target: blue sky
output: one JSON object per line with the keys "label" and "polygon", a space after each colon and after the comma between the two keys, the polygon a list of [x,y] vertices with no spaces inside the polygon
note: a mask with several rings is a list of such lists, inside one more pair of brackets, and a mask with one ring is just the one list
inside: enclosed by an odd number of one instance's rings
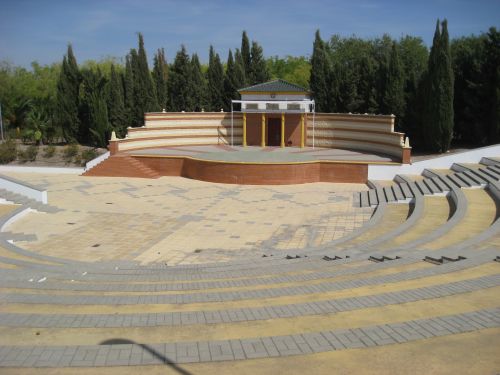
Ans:
{"label": "blue sky", "polygon": [[333,0],[329,1],[315,0],[251,0],[187,1],[159,0],[0,0],[0,60],[6,60],[17,65],[28,66],[33,59],[43,64],[60,61],[66,49],[67,43],[72,43],[78,61],[82,62],[88,59],[100,59],[106,56],[122,57],[137,44],[136,32],[141,31],[144,35],[149,60],[157,48],[165,47],[168,61],[172,61],[181,44],[185,45],[190,53],[197,52],[203,62],[207,60],[208,48],[211,43],[225,61],[229,48],[239,48],[242,30],[247,30],[249,37],[262,45],[266,56],[307,55],[311,53],[315,29],[320,29],[323,39],[335,34],[346,36],[354,34],[361,37],[375,37],[387,33],[396,38],[407,34],[422,37],[426,44],[431,44],[436,18],[447,18],[451,37],[475,34],[485,31],[491,26],[500,27],[500,0],[399,0]]}

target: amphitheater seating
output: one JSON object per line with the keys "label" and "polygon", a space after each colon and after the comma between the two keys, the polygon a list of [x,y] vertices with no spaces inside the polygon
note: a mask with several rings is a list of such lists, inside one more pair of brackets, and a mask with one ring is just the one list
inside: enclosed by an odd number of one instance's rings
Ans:
{"label": "amphitheater seating", "polygon": [[[486,373],[494,373],[489,354],[492,340],[500,325],[500,285],[498,236],[500,232],[497,209],[499,202],[500,160],[487,159],[480,165],[455,165],[451,172],[427,171],[420,177],[398,176],[392,184],[373,182],[370,190],[357,195],[358,205],[376,207],[373,217],[364,227],[328,245],[288,254],[276,253],[231,262],[175,267],[155,263],[148,265],[120,261],[91,263],[46,256],[24,250],[0,235],[0,329],[0,373],[34,367],[74,368],[137,366],[135,371],[146,371],[158,365],[182,373],[213,373],[230,364],[232,373],[270,373],[279,369],[308,369],[333,365],[340,369],[348,363],[338,354],[350,352],[360,373],[371,366],[390,366],[399,363],[415,363],[416,372],[426,372],[426,356],[437,347],[446,355],[459,346],[466,346],[472,355],[445,362],[451,371],[467,373],[480,361]],[[4,208],[0,213],[4,222],[17,212],[35,204],[27,200]],[[420,342],[428,349],[424,354],[415,349]],[[394,355],[380,355],[392,348]],[[58,208],[47,209],[48,216]]]}

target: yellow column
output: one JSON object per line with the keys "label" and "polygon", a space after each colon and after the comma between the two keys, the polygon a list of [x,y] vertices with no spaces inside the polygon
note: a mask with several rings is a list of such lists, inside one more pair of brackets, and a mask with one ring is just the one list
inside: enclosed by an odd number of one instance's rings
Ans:
{"label": "yellow column", "polygon": [[285,115],[283,112],[281,115],[281,148],[284,148],[285,146]]}
{"label": "yellow column", "polygon": [[246,113],[243,113],[243,146],[245,147],[247,146],[246,131]]}
{"label": "yellow column", "polygon": [[301,117],[301,140],[300,147],[303,148],[304,148],[304,115],[302,112]]}
{"label": "yellow column", "polygon": [[265,118],[265,113],[262,113],[261,126],[261,147],[263,147],[263,149],[266,145],[265,138]]}

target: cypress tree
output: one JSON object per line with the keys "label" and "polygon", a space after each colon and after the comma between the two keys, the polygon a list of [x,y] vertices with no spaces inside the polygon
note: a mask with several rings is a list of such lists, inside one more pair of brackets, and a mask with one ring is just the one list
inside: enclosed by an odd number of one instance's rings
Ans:
{"label": "cypress tree", "polygon": [[191,88],[192,86],[191,94],[193,106],[193,111],[201,111],[207,109],[208,105],[207,94],[207,85],[205,77],[202,71],[200,62],[197,54],[193,54],[191,60]]}
{"label": "cypress tree", "polygon": [[314,96],[316,108],[316,112],[327,112],[329,109],[329,92],[328,85],[329,77],[332,76],[329,80],[334,81],[333,74],[337,74],[335,72],[332,74],[330,73],[328,57],[325,45],[322,39],[321,39],[319,30],[316,30],[315,39],[313,46],[313,51],[311,59],[311,72],[309,85]]}
{"label": "cypress tree", "polygon": [[177,52],[174,62],[170,70],[170,76],[168,82],[168,91],[170,107],[171,110],[179,112],[184,111],[191,111],[194,106],[192,94],[191,73],[192,72],[190,60],[185,48],[182,44],[181,50]]}
{"label": "cypress tree", "polygon": [[95,146],[100,147],[106,147],[110,130],[110,126],[108,120],[108,113],[106,101],[106,80],[98,67],[96,73],[90,69],[83,71],[83,101],[82,105],[83,109],[84,119],[88,133],[83,135]]}
{"label": "cypress tree", "polygon": [[114,64],[111,67],[110,80],[108,86],[108,101],[107,101],[109,121],[112,129],[116,131],[119,137],[123,137],[125,135],[127,126],[127,119],[124,102],[124,96],[123,83],[121,74],[116,71]]}
{"label": "cypress tree", "polygon": [[395,114],[397,119],[398,130],[402,131],[401,122],[400,122],[404,115],[405,103],[405,97],[404,86],[405,80],[404,73],[401,61],[399,57],[397,44],[394,41],[393,43],[386,76],[385,89],[383,100],[384,107],[383,111],[388,114]]}
{"label": "cypress tree", "polygon": [[56,120],[62,131],[64,139],[68,142],[73,142],[77,141],[80,126],[79,111],[79,89],[81,77],[71,44],[69,43],[66,56],[64,56],[59,77],[57,84],[56,105]]}
{"label": "cypress tree", "polygon": [[229,50],[228,58],[226,67],[226,71],[224,77],[224,107],[225,111],[231,111],[231,100],[240,98],[238,93],[236,89],[240,88],[240,82],[237,81],[236,71],[236,67],[235,63],[233,59],[233,55],[231,50]]}
{"label": "cypress tree", "polygon": [[266,62],[263,55],[263,50],[261,46],[256,42],[252,41],[251,55],[250,74],[250,80],[249,84],[252,85],[268,81],[270,78],[269,72],[267,68]]}
{"label": "cypress tree", "polygon": [[241,48],[241,55],[244,72],[244,85],[247,86],[251,84],[251,58],[250,45],[248,37],[246,31],[243,31],[242,35]]}
{"label": "cypress tree", "polygon": [[378,106],[376,99],[375,79],[374,79],[376,72],[373,59],[369,56],[364,55],[361,61],[360,69],[359,92],[362,102],[360,105],[360,109],[361,113],[376,113]]}
{"label": "cypress tree", "polygon": [[214,52],[213,46],[210,46],[209,57],[209,63],[207,72],[208,90],[209,102],[210,106],[210,110],[218,112],[220,109],[224,107],[224,73],[223,66],[221,62],[218,54]]}
{"label": "cypress tree", "polygon": [[157,102],[160,108],[162,109],[166,108],[167,98],[167,88],[168,70],[168,66],[166,62],[165,53],[163,48],[158,50],[154,57],[153,77],[154,81],[157,98]]}
{"label": "cypress tree", "polygon": [[428,70],[425,76],[424,88],[424,99],[422,119],[422,128],[424,136],[425,147],[434,152],[444,152],[448,150],[450,145],[453,131],[453,74],[451,66],[451,60],[449,44],[449,39],[446,20],[442,24],[442,30],[440,31],[440,24],[438,19],[428,63]]}
{"label": "cypress tree", "polygon": [[452,64],[448,30],[447,27],[447,21],[446,19],[441,23],[442,29],[440,48],[441,47],[439,63],[439,78],[441,82],[440,88],[441,102],[440,100],[439,122],[442,129],[441,147],[441,151],[445,153],[449,149],[453,135],[454,117],[453,105],[454,95],[454,78]]}
{"label": "cypress tree", "polygon": [[130,126],[134,127],[138,127],[143,125],[144,113],[144,104],[145,100],[142,94],[144,92],[144,88],[141,83],[140,74],[139,59],[138,54],[136,49],[130,49],[130,62],[133,80],[133,90],[131,112],[131,122]]}
{"label": "cypress tree", "polygon": [[436,27],[433,39],[433,43],[430,51],[427,70],[424,77],[421,87],[422,107],[422,131],[424,147],[433,151],[440,151],[440,138],[441,140],[440,128],[437,123],[437,115],[439,108],[438,98],[436,94],[438,90],[436,85],[437,74],[436,76],[437,58],[438,57],[440,46],[439,47],[441,35],[440,34],[439,19],[436,24]]}
{"label": "cypress tree", "polygon": [[486,121],[485,122],[485,133],[488,134],[488,143],[498,143],[500,140],[500,33],[495,27],[491,27],[487,34],[487,38],[484,43],[485,45],[485,53],[483,87],[482,91],[484,92],[485,102],[483,103]]}
{"label": "cypress tree", "polygon": [[126,118],[126,127],[131,126],[134,122],[134,77],[131,59],[133,59],[129,53],[126,57],[125,71],[124,80],[124,103]]}
{"label": "cypress tree", "polygon": [[137,107],[137,111],[135,121],[135,126],[142,126],[143,124],[144,113],[154,111],[158,111],[159,107],[157,102],[154,84],[148,66],[147,58],[144,46],[144,42],[142,34],[138,32],[139,46],[137,55],[132,54],[132,65],[134,69],[134,78],[135,106]]}
{"label": "cypress tree", "polygon": [[234,61],[235,59],[234,74],[235,84],[237,89],[240,89],[245,87],[245,74],[242,56],[238,48],[235,52],[235,56]]}

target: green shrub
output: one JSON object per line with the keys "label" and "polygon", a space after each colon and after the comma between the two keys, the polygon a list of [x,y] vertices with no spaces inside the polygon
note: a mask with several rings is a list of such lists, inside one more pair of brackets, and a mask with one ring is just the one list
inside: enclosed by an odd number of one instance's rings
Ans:
{"label": "green shrub", "polygon": [[53,145],[49,145],[44,148],[44,152],[43,156],[46,158],[51,158],[55,155],[56,147]]}
{"label": "green shrub", "polygon": [[17,154],[17,146],[14,140],[8,140],[3,143],[0,143],[0,164],[6,164],[16,160]]}
{"label": "green shrub", "polygon": [[21,136],[22,142],[25,144],[32,142],[34,139],[34,131],[31,129],[26,129],[22,131]]}
{"label": "green shrub", "polygon": [[80,153],[81,164],[84,165],[91,160],[92,160],[98,156],[98,153],[96,149],[85,149]]}
{"label": "green shrub", "polygon": [[21,162],[31,162],[35,161],[38,153],[38,147],[34,145],[29,145],[24,151],[20,151],[18,152],[18,156]]}
{"label": "green shrub", "polygon": [[77,144],[70,144],[65,147],[62,152],[63,156],[63,160],[64,159],[66,163],[70,163],[73,159],[74,158],[78,155],[79,151],[78,146]]}

